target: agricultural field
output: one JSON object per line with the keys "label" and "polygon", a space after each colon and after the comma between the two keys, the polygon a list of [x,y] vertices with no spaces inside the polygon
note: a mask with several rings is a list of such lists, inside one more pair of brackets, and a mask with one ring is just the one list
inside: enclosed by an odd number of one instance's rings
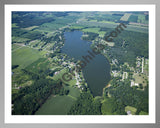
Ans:
{"label": "agricultural field", "polygon": [[128,20],[131,15],[130,13],[125,13],[124,16],[122,16],[120,20],[124,21],[128,21]]}
{"label": "agricultural field", "polygon": [[99,34],[100,37],[104,37],[104,36],[106,32],[104,31],[100,31],[100,28],[85,28],[87,29],[82,29],[83,32],[90,32]]}
{"label": "agricultural field", "polygon": [[57,18],[53,21],[48,23],[45,23],[39,26],[36,30],[39,31],[51,32],[66,26],[69,24],[74,22],[74,24],[76,20],[75,16],[69,16],[66,18],[63,17],[62,19],[61,17]]}
{"label": "agricultural field", "polygon": [[[115,24],[111,23],[106,23],[108,22],[104,23],[96,22],[90,22],[82,21],[77,24],[82,26],[84,26],[82,25],[87,26],[90,28],[95,27],[107,28],[111,30],[107,31],[105,31],[109,33],[113,30],[112,29],[116,28],[118,24],[116,22]],[[135,26],[131,25],[127,25],[127,28],[124,28],[127,30],[137,32],[148,33],[148,28],[146,27],[142,27],[138,26],[138,27],[134,25]]]}
{"label": "agricultural field", "polygon": [[16,37],[12,37],[12,42],[20,43],[24,43],[29,40],[31,39],[26,38]]}
{"label": "agricultural field", "polygon": [[134,26],[130,25],[128,25],[126,29],[126,30],[135,32],[148,33],[148,27],[135,26],[134,24]]}
{"label": "agricultural field", "polygon": [[78,24],[78,25],[90,27],[101,27],[110,28],[114,28],[118,25],[116,24],[108,23],[94,22],[80,21]]}
{"label": "agricultural field", "polygon": [[101,23],[106,23],[115,24],[119,24],[112,21],[107,21],[103,20],[105,21],[98,21]]}
{"label": "agricultural field", "polygon": [[76,100],[75,99],[65,95],[66,96],[57,96],[51,95],[48,99],[35,114],[36,115],[67,115],[67,114],[71,108],[73,104],[74,104]]}
{"label": "agricultural field", "polygon": [[21,47],[21,48],[16,50],[12,52],[12,65],[19,65],[20,68],[24,68],[31,64],[32,63],[37,60],[41,57],[42,57],[42,54],[37,50],[26,47]]}
{"label": "agricultural field", "polygon": [[128,20],[130,22],[136,22],[137,24],[138,16],[135,15],[131,15]]}
{"label": "agricultural field", "polygon": [[40,26],[38,26],[40,27],[35,30],[40,31],[44,31],[42,32],[46,31],[44,32],[50,32],[55,31],[55,30],[65,26],[66,25],[55,23],[56,22],[52,22],[48,23],[45,23]]}
{"label": "agricultural field", "polygon": [[101,28],[85,28],[87,29],[82,29],[83,32],[89,32],[98,33],[100,29]]}
{"label": "agricultural field", "polygon": [[12,44],[12,52],[22,47],[21,45],[14,43],[16,44]]}
{"label": "agricultural field", "polygon": [[24,69],[31,71],[35,73],[39,73],[40,70],[43,71],[47,70],[49,68],[50,62],[45,58],[40,58],[36,61],[35,61]]}
{"label": "agricultural field", "polygon": [[69,28],[71,29],[83,29],[85,27],[83,26],[76,26],[74,25]]}
{"label": "agricultural field", "polygon": [[32,30],[38,27],[39,26],[30,26],[32,27],[22,28],[25,30]]}
{"label": "agricultural field", "polygon": [[146,16],[144,15],[138,15],[138,19],[137,22],[139,23],[148,24],[148,20],[146,20]]}

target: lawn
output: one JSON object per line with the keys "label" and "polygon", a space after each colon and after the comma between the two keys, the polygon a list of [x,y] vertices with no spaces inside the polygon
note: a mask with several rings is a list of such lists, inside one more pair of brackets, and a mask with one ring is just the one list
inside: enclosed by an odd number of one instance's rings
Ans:
{"label": "lawn", "polygon": [[135,115],[135,114],[137,110],[135,107],[127,106],[125,108],[125,112],[130,111],[131,111],[131,114],[134,115]]}
{"label": "lawn", "polygon": [[[75,81],[74,77],[69,81],[68,82],[63,80],[63,78],[62,77],[64,73],[68,73],[69,72],[68,69],[65,68],[61,70],[58,74],[54,75],[53,79],[56,80],[57,80],[61,79],[63,83],[68,84],[71,86],[76,85],[76,79]],[[71,75],[71,74],[70,73],[70,75]]]}
{"label": "lawn", "polygon": [[147,79],[148,79],[147,76],[146,76],[143,74],[138,74],[134,73],[133,76],[134,80],[135,78],[135,83],[139,83],[140,85],[140,83],[144,86],[148,85],[147,84],[146,78]]}
{"label": "lawn", "polygon": [[41,107],[35,114],[36,115],[66,115],[68,113],[72,106],[75,102],[77,100],[75,100],[69,96],[55,96],[51,95],[49,98]]}
{"label": "lawn", "polygon": [[42,57],[41,53],[37,50],[33,49],[23,46],[23,47],[12,52],[12,65],[19,65],[20,68],[24,68],[31,64],[32,63],[37,60],[41,57]]}

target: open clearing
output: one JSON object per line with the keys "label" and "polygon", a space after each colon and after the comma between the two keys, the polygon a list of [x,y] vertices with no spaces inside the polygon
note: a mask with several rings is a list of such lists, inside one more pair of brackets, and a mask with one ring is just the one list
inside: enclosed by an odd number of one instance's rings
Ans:
{"label": "open clearing", "polygon": [[69,86],[65,86],[64,88],[69,90],[69,92],[68,96],[73,96],[71,97],[78,98],[80,95],[80,90],[77,88],[76,88]]}
{"label": "open clearing", "polygon": [[110,100],[111,99],[107,98],[103,101],[102,100],[102,105],[101,109],[102,115],[116,115],[115,111],[113,114],[112,110],[113,106],[110,104]]}
{"label": "open clearing", "polygon": [[135,114],[137,110],[135,107],[127,106],[125,108],[125,112],[130,111],[132,115],[136,115]]}
{"label": "open clearing", "polygon": [[42,106],[35,114],[36,115],[66,115],[69,111],[71,107],[75,102],[77,100],[75,100],[69,96],[52,96],[54,95],[50,96],[49,98]]}
{"label": "open clearing", "polygon": [[138,83],[144,85],[142,86],[146,86],[147,85],[147,81],[145,80],[149,79],[143,74],[139,74],[141,75],[134,73],[133,76],[134,80],[135,78],[135,83]]}

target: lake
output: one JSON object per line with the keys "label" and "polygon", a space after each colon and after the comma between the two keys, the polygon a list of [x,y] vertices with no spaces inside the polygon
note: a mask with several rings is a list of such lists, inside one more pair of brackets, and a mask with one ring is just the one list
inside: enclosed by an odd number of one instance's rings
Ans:
{"label": "lake", "polygon": [[[90,89],[93,96],[101,96],[102,94],[103,88],[107,85],[110,80],[110,66],[109,62],[103,55],[99,54],[97,55],[94,56],[96,57],[92,57],[92,60],[87,59],[90,61],[82,70],[85,79]],[[62,49],[62,53],[64,53],[71,57],[75,58],[77,60],[83,60],[82,56],[86,56],[89,55],[88,51],[92,51],[90,47],[91,43],[91,42],[86,41],[81,39],[81,38],[83,34],[81,31],[74,31],[72,32],[66,32],[64,33],[65,39],[65,43]]]}

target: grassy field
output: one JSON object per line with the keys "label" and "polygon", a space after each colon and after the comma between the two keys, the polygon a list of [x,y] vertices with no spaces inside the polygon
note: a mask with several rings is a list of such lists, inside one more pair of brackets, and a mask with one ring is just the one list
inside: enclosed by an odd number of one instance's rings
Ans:
{"label": "grassy field", "polygon": [[[107,23],[93,22],[89,22],[83,21],[78,24],[78,25],[92,27],[98,27],[98,26],[107,28],[112,29],[114,30],[117,26],[119,24]],[[133,26],[129,25],[127,25],[127,29],[126,27],[125,30],[133,31],[137,32],[148,33],[148,28],[147,27],[143,28],[145,27],[139,27],[131,25]],[[113,30],[108,31],[110,32]]]}
{"label": "grassy field", "polygon": [[101,109],[102,115],[116,115],[116,113],[113,113],[112,110],[112,104],[108,103],[110,102],[109,99],[105,99],[102,103]]}
{"label": "grassy field", "polygon": [[104,37],[104,36],[106,32],[104,31],[99,31],[98,33],[100,37]]}
{"label": "grassy field", "polygon": [[16,23],[13,23],[12,26],[12,28],[17,28],[18,27]]}
{"label": "grassy field", "polygon": [[73,96],[71,97],[78,98],[80,95],[80,90],[77,88],[76,88],[69,86],[65,86],[64,88],[68,90],[69,90],[69,94],[67,95]]}
{"label": "grassy field", "polygon": [[24,68],[31,64],[32,63],[37,60],[41,57],[42,57],[41,53],[38,51],[34,49],[29,48],[24,46],[25,47],[22,47],[12,52],[12,65],[19,65],[20,68]]}
{"label": "grassy field", "polygon": [[91,32],[99,34],[100,37],[104,37],[105,33],[107,32],[104,31],[100,31],[100,28],[85,28],[87,29],[82,29],[83,32]]}
{"label": "grassy field", "polygon": [[21,47],[23,47],[17,44],[12,44],[12,51],[14,51],[19,48]]}
{"label": "grassy field", "polygon": [[68,73],[68,70],[66,69],[62,69],[59,73],[54,76],[53,79],[56,80],[61,79],[65,84],[69,84],[71,86],[76,85],[76,80],[73,78],[71,78],[73,79],[67,82],[62,79],[62,77],[64,73]]}
{"label": "grassy field", "polygon": [[70,29],[83,29],[85,27],[83,26],[71,26]]}
{"label": "grassy field", "polygon": [[98,33],[100,29],[101,28],[85,28],[87,29],[82,29],[83,32],[89,32]]}
{"label": "grassy field", "polygon": [[27,65],[26,69],[36,73],[38,73],[39,70],[46,70],[47,69],[49,65],[49,61],[45,58],[39,58],[39,59],[28,66]]}
{"label": "grassy field", "polygon": [[138,114],[141,115],[148,115],[148,113],[143,111],[142,111]]}
{"label": "grassy field", "polygon": [[23,43],[24,43],[30,39],[26,38],[16,37],[12,37],[12,42]]}
{"label": "grassy field", "polygon": [[35,114],[38,115],[66,115],[69,111],[74,103],[75,103],[77,99],[80,95],[80,90],[77,88],[71,87],[73,86],[68,86],[64,85],[64,88],[67,90],[69,90],[69,94],[67,95],[62,96],[56,95],[57,96],[51,95],[48,99]]}
{"label": "grassy field", "polygon": [[112,21],[100,21],[100,23],[106,23],[115,24],[119,24]]}
{"label": "grassy field", "polygon": [[39,26],[30,26],[32,27],[24,28],[26,30],[31,30],[38,27]]}
{"label": "grassy field", "polygon": [[134,115],[135,115],[135,114],[137,110],[135,107],[127,106],[125,108],[125,112],[130,111],[131,111],[131,114]]}
{"label": "grassy field", "polygon": [[66,25],[55,23],[56,22],[52,22],[48,23],[45,23],[38,27],[40,28],[36,29],[36,30],[40,31],[38,30],[45,32],[43,31],[48,32],[55,31],[55,30],[60,28]]}
{"label": "grassy field", "polygon": [[146,75],[142,74],[139,75],[139,74],[134,73],[133,76],[134,80],[135,78],[135,83],[139,83],[140,85],[140,83],[144,86],[148,85],[147,84],[146,79],[148,79]]}
{"label": "grassy field", "polygon": [[140,23],[148,24],[148,22],[145,18],[145,15],[140,15],[139,13],[138,18],[138,20],[136,20]]}
{"label": "grassy field", "polygon": [[132,15],[131,15],[128,20],[128,21],[133,22],[137,22],[138,18],[138,16]]}
{"label": "grassy field", "polygon": [[52,96],[54,95],[50,96],[49,98],[42,106],[35,114],[36,115],[66,115],[69,111],[72,106],[75,102],[77,100],[75,100],[69,96]]}

